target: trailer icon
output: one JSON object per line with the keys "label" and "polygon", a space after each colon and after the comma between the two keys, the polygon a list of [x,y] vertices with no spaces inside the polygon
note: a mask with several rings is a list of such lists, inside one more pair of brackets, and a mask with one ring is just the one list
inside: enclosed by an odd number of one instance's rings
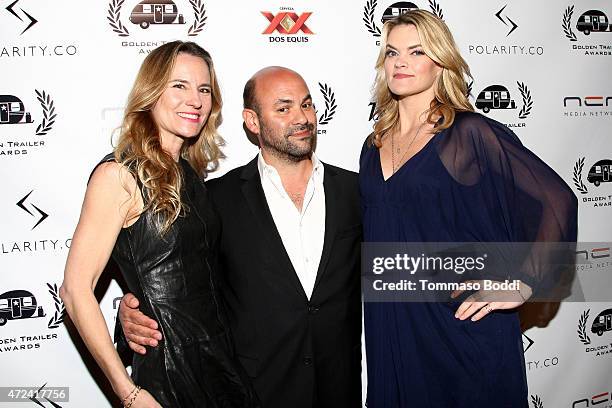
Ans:
{"label": "trailer icon", "polygon": [[482,109],[486,114],[492,109],[516,109],[516,102],[510,98],[510,94],[507,88],[501,85],[492,85],[487,87],[478,94],[475,105],[477,109]]}
{"label": "trailer icon", "polygon": [[8,320],[16,320],[20,319],[44,317],[46,316],[43,310],[42,306],[37,306],[37,301],[33,294],[24,290],[13,290],[0,295],[0,327],[6,324]]}
{"label": "trailer icon", "polygon": [[392,4],[388,7],[385,10],[382,17],[382,22],[383,24],[390,20],[399,16],[411,10],[418,9],[418,6],[411,2],[401,1],[403,2],[397,2]]}
{"label": "trailer icon", "polygon": [[577,30],[582,32],[586,35],[588,35],[592,32],[606,32],[609,26],[612,31],[612,25],[609,24],[608,18],[605,13],[598,10],[588,10],[580,16],[577,22],[576,26]]}
{"label": "trailer icon", "polygon": [[595,333],[599,336],[602,336],[604,332],[612,330],[612,309],[607,309],[602,312],[595,318],[591,328],[591,333]]}
{"label": "trailer icon", "polygon": [[608,182],[612,181],[611,175],[612,169],[612,160],[606,159],[596,162],[590,169],[587,177],[587,181],[593,184],[598,187],[602,182]]}
{"label": "trailer icon", "polygon": [[[178,9],[175,3],[171,0],[143,0],[134,7],[129,18],[130,21],[134,24],[140,25],[142,29],[148,28],[150,24],[185,24],[184,18],[182,14],[178,14]],[[176,21],[178,15],[178,21]]]}
{"label": "trailer icon", "polygon": [[26,112],[23,102],[18,97],[11,95],[0,95],[0,124],[8,124],[33,123],[30,112]]}

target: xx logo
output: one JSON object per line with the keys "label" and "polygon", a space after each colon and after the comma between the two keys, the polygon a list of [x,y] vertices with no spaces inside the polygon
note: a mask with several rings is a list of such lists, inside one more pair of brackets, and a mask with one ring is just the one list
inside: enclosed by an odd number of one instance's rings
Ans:
{"label": "xx logo", "polygon": [[45,220],[49,215],[35,205],[31,203],[29,205],[39,213],[36,215],[26,207],[25,203],[28,198],[32,194],[33,190],[25,196],[16,203],[17,206],[32,216],[38,218],[38,220],[32,228],[32,230]]}
{"label": "xx logo", "polygon": [[293,12],[280,12],[275,16],[269,12],[262,12],[263,15],[269,20],[270,24],[262,34],[272,34],[275,30],[282,34],[296,34],[299,30],[307,34],[314,34],[305,23],[308,18],[312,15],[312,12],[307,12],[303,13],[299,16]]}

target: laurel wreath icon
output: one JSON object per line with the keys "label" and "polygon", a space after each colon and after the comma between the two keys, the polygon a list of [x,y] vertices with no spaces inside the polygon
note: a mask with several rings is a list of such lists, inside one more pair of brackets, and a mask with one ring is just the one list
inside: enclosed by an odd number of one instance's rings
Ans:
{"label": "laurel wreath icon", "polygon": [[575,164],[573,170],[573,182],[577,190],[582,194],[588,194],[588,189],[584,184],[582,180],[582,173],[585,157],[581,157]]}
{"label": "laurel wreath icon", "polygon": [[429,4],[433,14],[434,14],[441,20],[443,20],[443,15],[442,10],[438,3],[437,4],[436,0],[429,0]]}
{"label": "laurel wreath icon", "polygon": [[109,20],[109,24],[115,33],[116,32],[121,37],[129,36],[129,32],[127,28],[121,23],[120,18],[120,14],[121,8],[125,0],[113,0],[109,3],[108,14],[107,19]]}
{"label": "laurel wreath icon", "polygon": [[325,84],[319,83],[320,90],[324,98],[325,102],[325,109],[323,115],[319,117],[319,124],[324,125],[328,124],[333,118],[337,107],[335,99],[335,95],[331,88]]}
{"label": "laurel wreath icon", "polygon": [[525,119],[530,114],[532,109],[533,103],[529,89],[525,85],[524,83],[516,81],[523,100],[523,105],[519,113],[519,119]]}
{"label": "laurel wreath icon", "polygon": [[204,4],[201,0],[189,0],[194,12],[195,19],[192,25],[188,31],[188,36],[197,36],[202,30],[206,23],[207,17],[205,16],[206,12]]}
{"label": "laurel wreath icon", "polygon": [[379,27],[375,24],[374,19],[374,11],[377,5],[377,0],[368,0],[364,9],[364,15],[363,20],[369,33],[372,33],[374,37],[381,37],[381,31]]}
{"label": "laurel wreath icon", "polygon": [[588,335],[586,331],[586,324],[589,316],[590,310],[591,309],[589,309],[582,313],[582,314],[579,320],[577,333],[580,340],[584,345],[590,345],[591,343],[590,337]]}
{"label": "laurel wreath icon", "polygon": [[65,316],[65,307],[62,300],[59,296],[59,291],[56,283],[52,285],[47,283],[48,289],[49,287],[49,292],[52,296],[54,300],[55,306],[55,312],[53,317],[49,320],[48,325],[48,329],[53,329],[58,328],[63,321]]}
{"label": "laurel wreath icon", "polygon": [[574,5],[570,6],[568,6],[564,13],[562,25],[563,31],[564,29],[565,36],[573,42],[577,41],[576,35],[575,34],[572,30],[571,25],[571,20],[573,13],[574,9]]}
{"label": "laurel wreath icon", "polygon": [[533,395],[532,394],[531,399],[533,406],[533,408],[544,408],[543,404],[539,396],[535,395]]}
{"label": "laurel wreath icon", "polygon": [[466,91],[466,97],[474,96],[472,94],[472,93],[474,81],[472,80],[468,83],[466,83],[467,90]]}
{"label": "laurel wreath icon", "polygon": [[37,126],[36,131],[36,136],[43,136],[47,134],[52,128],[55,122],[55,119],[57,115],[55,112],[54,102],[49,95],[44,90],[41,92],[35,90],[38,100],[42,108],[43,112],[43,118],[41,123]]}

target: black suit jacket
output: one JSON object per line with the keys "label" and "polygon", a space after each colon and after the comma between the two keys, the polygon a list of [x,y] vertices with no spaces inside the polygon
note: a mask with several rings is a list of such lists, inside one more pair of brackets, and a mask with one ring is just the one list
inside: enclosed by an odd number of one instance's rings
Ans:
{"label": "black suit jacket", "polygon": [[324,165],[324,183],[326,208],[324,245],[313,292],[309,302],[286,252],[265,198],[255,157],[249,164],[233,170],[224,176],[206,183],[221,219],[222,231],[219,249],[219,286],[224,298],[238,357],[251,378],[264,408],[361,407],[361,360],[360,245],[362,234],[357,174],[333,166]]}

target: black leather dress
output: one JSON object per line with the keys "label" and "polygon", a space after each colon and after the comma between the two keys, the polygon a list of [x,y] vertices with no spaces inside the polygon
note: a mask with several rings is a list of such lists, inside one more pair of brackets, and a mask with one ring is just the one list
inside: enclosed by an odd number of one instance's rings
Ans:
{"label": "black leather dress", "polygon": [[[112,253],[131,291],[140,301],[140,310],[158,322],[163,338],[155,348],[147,347],[146,355],[133,354],[132,377],[136,383],[151,393],[163,407],[213,407],[234,408],[257,407],[258,403],[248,379],[234,356],[232,340],[226,324],[216,288],[214,272],[220,227],[218,217],[212,208],[205,186],[186,160],[180,159],[183,176],[182,201],[187,209],[186,213],[177,219],[163,237],[159,236],[149,210],[142,214],[134,224],[121,230]],[[115,160],[110,156],[106,156],[102,162]],[[146,193],[142,193],[146,204]]]}

